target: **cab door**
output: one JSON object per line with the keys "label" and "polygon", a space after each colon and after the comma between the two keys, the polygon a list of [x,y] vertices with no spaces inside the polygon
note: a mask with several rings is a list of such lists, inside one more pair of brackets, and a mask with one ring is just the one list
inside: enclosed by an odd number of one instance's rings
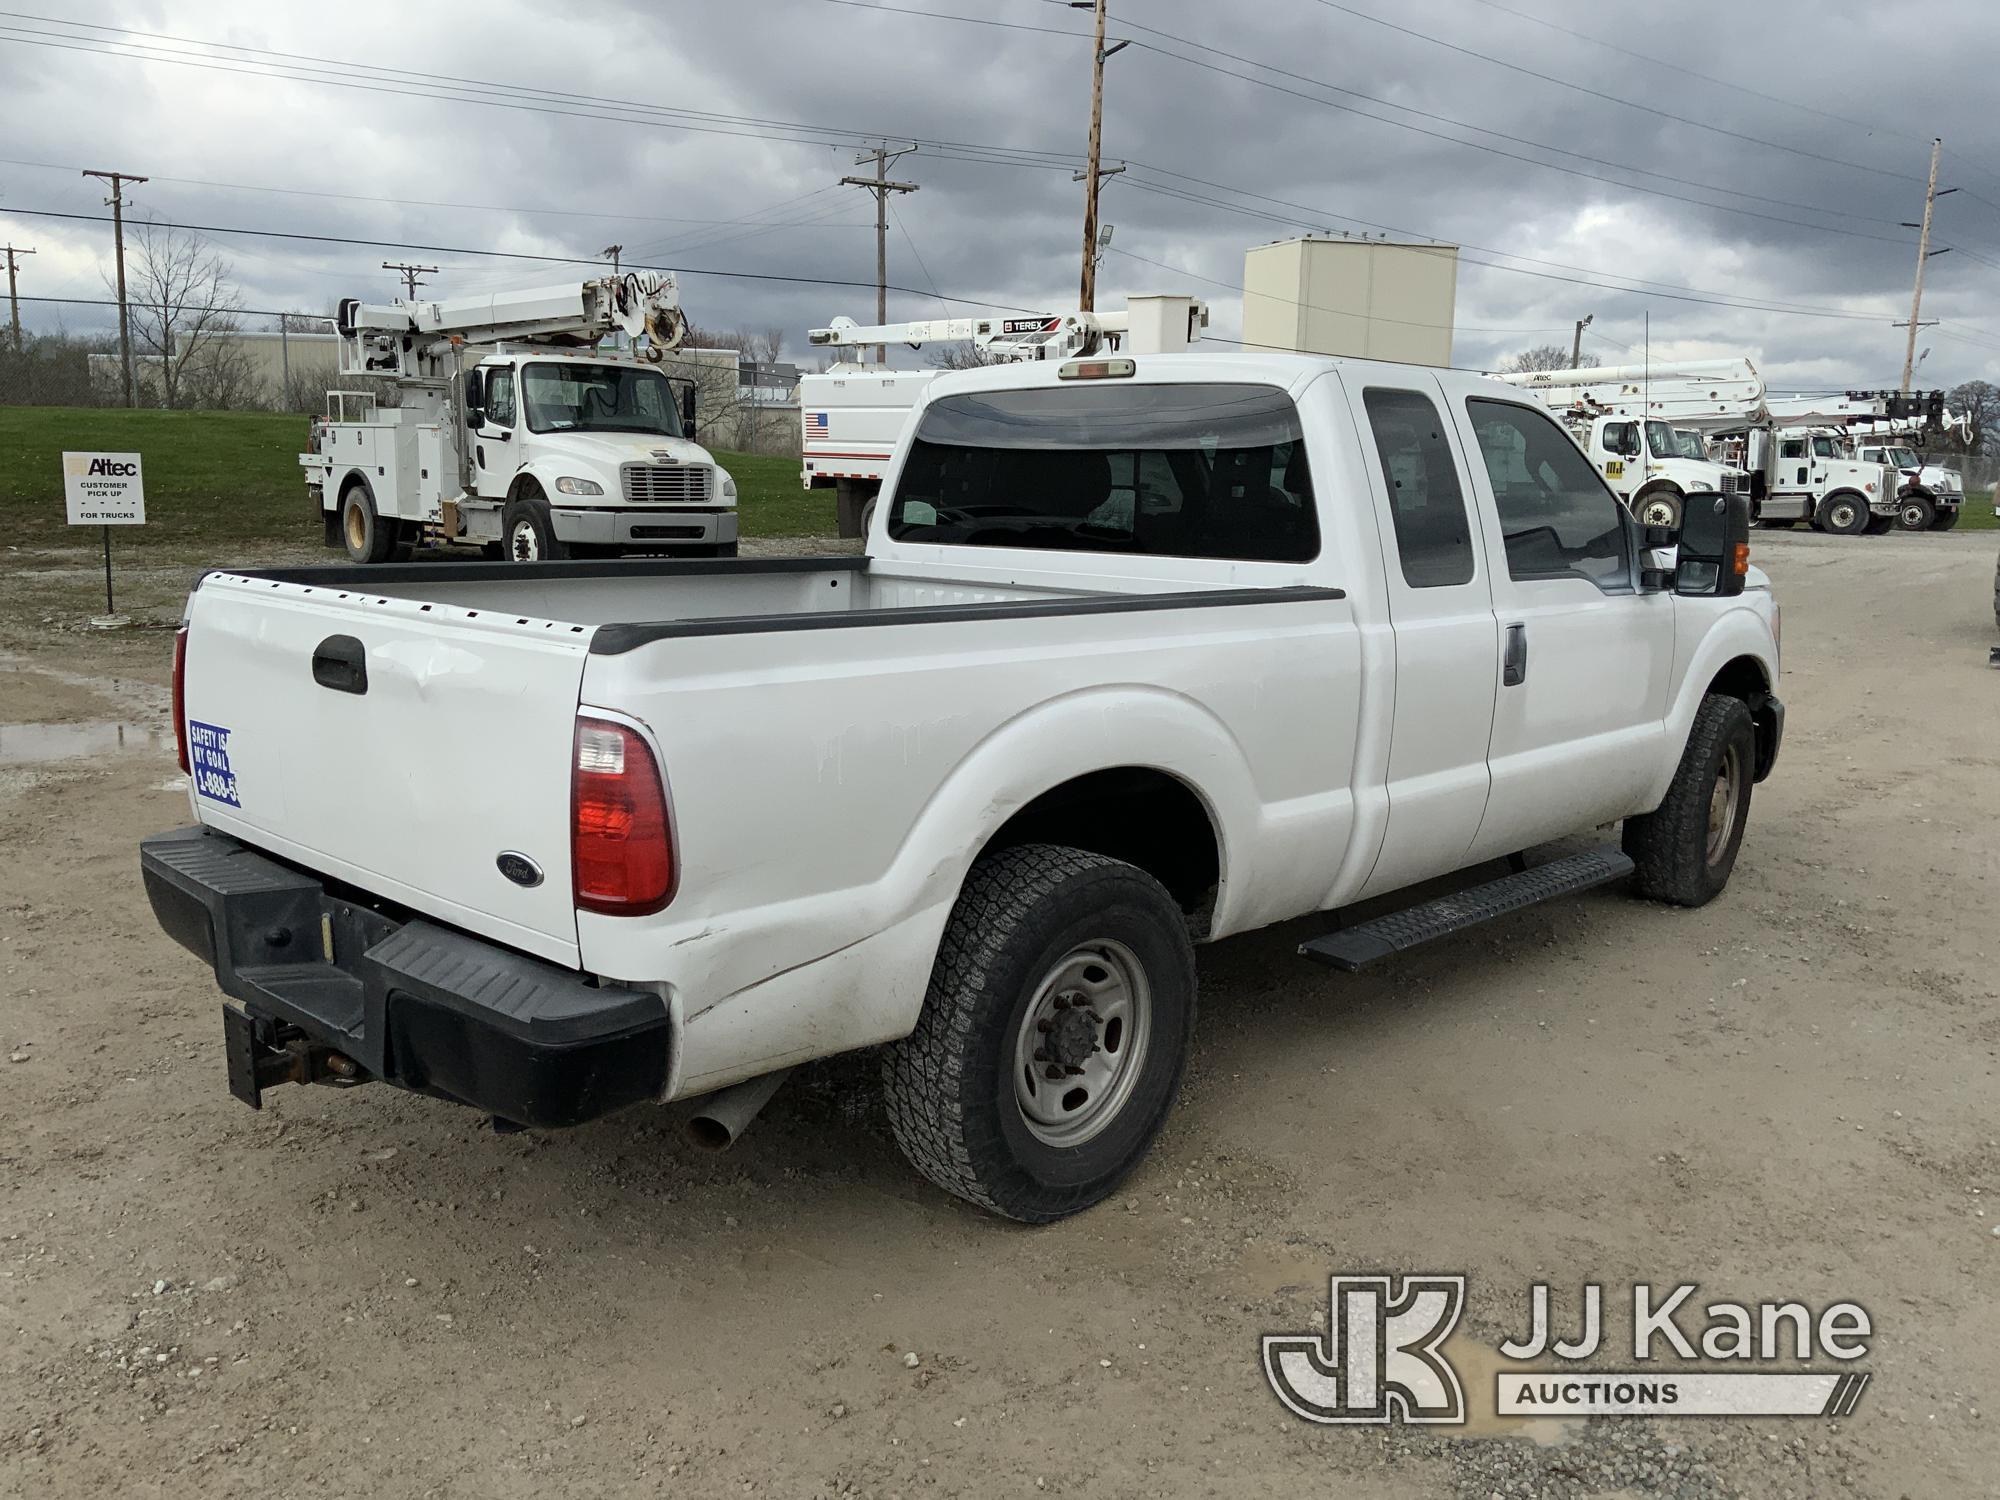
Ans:
{"label": "cab door", "polygon": [[1473,477],[1496,617],[1497,649],[1487,662],[1494,703],[1488,760],[1492,789],[1467,862],[1503,856],[1634,812],[1661,765],[1674,646],[1674,596],[1638,591],[1637,535],[1627,512],[1570,437],[1538,407],[1477,394],[1452,409],[1468,450],[1482,459]]}
{"label": "cab door", "polygon": [[519,464],[517,453],[520,443],[516,430],[519,425],[519,395],[516,384],[516,368],[510,364],[485,367],[483,420],[472,434],[474,465],[474,492],[484,498],[505,499]]}
{"label": "cab door", "polygon": [[1494,700],[1492,675],[1496,633],[1489,569],[1470,517],[1469,475],[1453,442],[1437,378],[1400,371],[1347,392],[1369,458],[1368,471],[1384,565],[1396,667],[1387,788],[1389,809],[1383,845],[1359,896],[1393,890],[1464,863],[1471,838],[1486,810],[1489,786],[1488,755]]}

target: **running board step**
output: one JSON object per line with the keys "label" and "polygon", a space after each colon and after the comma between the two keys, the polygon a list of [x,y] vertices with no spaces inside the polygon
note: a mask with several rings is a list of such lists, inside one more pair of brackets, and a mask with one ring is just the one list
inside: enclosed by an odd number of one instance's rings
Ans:
{"label": "running board step", "polygon": [[1347,972],[1356,972],[1380,960],[1542,902],[1581,892],[1623,877],[1635,870],[1632,859],[1615,846],[1608,845],[1561,858],[1464,891],[1447,895],[1302,943],[1299,955]]}

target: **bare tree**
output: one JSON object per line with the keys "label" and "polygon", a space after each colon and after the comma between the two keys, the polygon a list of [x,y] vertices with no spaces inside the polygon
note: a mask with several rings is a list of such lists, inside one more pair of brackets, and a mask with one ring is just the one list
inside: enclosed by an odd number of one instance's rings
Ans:
{"label": "bare tree", "polygon": [[930,367],[946,370],[976,369],[1005,362],[1002,358],[970,342],[955,342],[938,346],[926,352],[925,361]]}
{"label": "bare tree", "polygon": [[247,358],[229,336],[241,331],[241,300],[231,284],[231,266],[197,237],[141,221],[131,227],[132,249],[127,258],[132,341],[142,377],[150,376],[163,406],[175,407],[227,398],[241,400],[248,387]]}
{"label": "bare tree", "polygon": [[1964,442],[1964,451],[1973,454],[1985,454],[1992,448],[1995,433],[2000,433],[2000,386],[1985,380],[1971,380],[1952,388],[1946,398],[1947,409],[1955,413],[1969,413],[1972,419],[1970,432]]}
{"label": "bare tree", "polygon": [[1599,362],[1593,355],[1581,355],[1578,363],[1573,366],[1569,348],[1556,344],[1544,344],[1526,348],[1511,356],[1500,365],[1500,373],[1522,373],[1552,371],[1573,368],[1589,368],[1597,366]]}

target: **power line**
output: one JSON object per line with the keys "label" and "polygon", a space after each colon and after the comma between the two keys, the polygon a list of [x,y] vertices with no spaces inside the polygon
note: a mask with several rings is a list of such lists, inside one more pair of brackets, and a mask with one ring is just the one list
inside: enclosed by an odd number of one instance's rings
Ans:
{"label": "power line", "polygon": [[[465,255],[553,264],[602,266],[601,257],[547,255],[524,252],[419,244],[365,237],[337,236],[249,228],[152,221],[152,227],[196,233],[241,235],[317,243],[363,246],[450,255]],[[874,288],[875,282],[696,267],[660,267],[646,269],[672,270],[675,274],[835,287]],[[110,223],[108,216],[18,208],[6,210],[8,214],[60,220]],[[963,305],[1030,314],[1039,310],[967,297],[948,296],[945,300]],[[916,288],[892,285],[887,289],[920,297],[931,295]]]}

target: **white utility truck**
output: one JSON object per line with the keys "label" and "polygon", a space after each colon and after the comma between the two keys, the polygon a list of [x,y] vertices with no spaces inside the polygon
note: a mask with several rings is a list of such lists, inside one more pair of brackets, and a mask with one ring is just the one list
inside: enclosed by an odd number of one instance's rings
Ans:
{"label": "white utility truck", "polygon": [[[795,1063],[878,1047],[890,1121],[912,1163],[947,1190],[1013,1219],[1046,1222],[1104,1199],[1142,1158],[1176,1095],[1194,1027],[1197,944],[1320,912],[1329,918],[1302,956],[1348,971],[1538,902],[1628,876],[1637,895],[1697,907],[1723,892],[1781,738],[1777,601],[1748,556],[1748,498],[1692,495],[1680,531],[1642,529],[1553,416],[1506,384],[1429,368],[1264,352],[1037,361],[937,376],[895,453],[862,557],[209,571],[192,592],[176,647],[174,710],[195,825],[143,841],[143,879],[161,925],[210,965],[222,991],[230,1087],[253,1106],[278,1082],[387,1083],[469,1105],[513,1125],[563,1127],[639,1101],[695,1101],[691,1129],[716,1144],[739,1132]],[[1455,875],[1452,894],[1356,921],[1350,908]]]}
{"label": "white utility truck", "polygon": [[[478,543],[489,557],[526,561],[635,552],[734,556],[738,535],[735,482],[687,435],[694,430],[693,383],[663,375],[658,364],[683,341],[686,325],[671,275],[632,272],[523,291],[375,305],[344,298],[336,316],[341,374],[393,383],[398,404],[384,407],[364,392],[332,392],[327,418],[314,420],[309,451],[299,457],[327,542],[358,562],[403,560],[422,543]],[[629,340],[626,348],[599,347],[615,333]]]}
{"label": "white utility truck", "polygon": [[[846,351],[880,351],[889,347],[970,343],[982,363],[1064,360],[1105,352],[1162,353],[1186,349],[1209,323],[1207,305],[1189,296],[1135,296],[1123,312],[927,320],[865,327],[844,316],[808,333],[810,345]],[[835,491],[838,532],[845,538],[865,535],[869,515],[908,415],[941,369],[899,370],[842,355],[827,371],[802,376],[799,388],[802,434],[802,484],[808,490],[832,487]]]}
{"label": "white utility truck", "polygon": [[1608,483],[1646,524],[1677,525],[1682,498],[1689,493],[1748,493],[1749,475],[1706,458],[1688,456],[1675,429],[1720,406],[1757,407],[1763,396],[1763,383],[1747,360],[1653,367],[1644,365],[1510,373],[1497,377],[1534,395],[1562,418]]}

